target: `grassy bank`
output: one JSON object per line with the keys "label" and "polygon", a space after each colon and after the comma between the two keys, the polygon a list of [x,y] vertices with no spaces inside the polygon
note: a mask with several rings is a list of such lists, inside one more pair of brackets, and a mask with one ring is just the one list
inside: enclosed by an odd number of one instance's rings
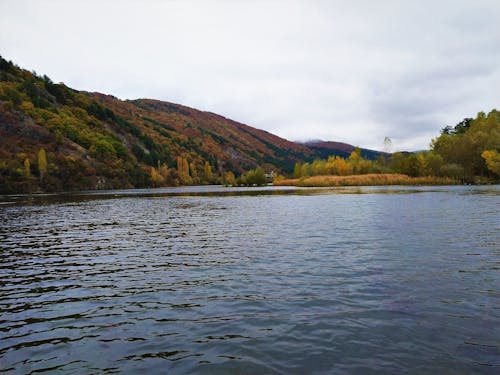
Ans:
{"label": "grassy bank", "polygon": [[435,177],[431,176],[425,177],[411,177],[401,174],[366,174],[362,175],[336,176],[327,175],[325,176],[318,176],[296,179],[287,179],[273,183],[277,186],[289,186],[312,187],[345,186],[362,186],[385,185],[452,185],[460,183],[457,180],[445,177]]}

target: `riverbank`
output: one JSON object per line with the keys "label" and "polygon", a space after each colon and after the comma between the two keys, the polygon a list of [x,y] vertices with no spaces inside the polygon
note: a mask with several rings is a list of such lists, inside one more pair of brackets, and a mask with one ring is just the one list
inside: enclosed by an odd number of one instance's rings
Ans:
{"label": "riverbank", "polygon": [[386,185],[455,185],[460,184],[458,180],[446,177],[437,177],[433,176],[419,177],[412,177],[401,174],[366,174],[362,175],[336,176],[329,175],[318,176],[296,179],[287,179],[273,182],[275,186],[289,186],[312,187],[345,186],[363,186]]}

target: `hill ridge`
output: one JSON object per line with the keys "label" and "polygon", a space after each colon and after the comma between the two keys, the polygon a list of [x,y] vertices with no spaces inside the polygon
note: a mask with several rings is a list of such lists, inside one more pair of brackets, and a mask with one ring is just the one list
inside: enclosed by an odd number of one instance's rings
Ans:
{"label": "hill ridge", "polygon": [[[327,153],[344,157],[344,150],[297,143],[209,111],[203,111],[181,104],[147,98],[121,100],[110,94],[75,90],[62,83],[54,83],[45,75],[41,76],[23,69],[0,57],[0,184],[0,193],[94,189],[103,189],[192,184],[220,183],[228,172],[238,175],[257,166],[289,175],[297,161],[310,161]],[[46,154],[47,170],[42,172],[39,152],[43,149]]]}

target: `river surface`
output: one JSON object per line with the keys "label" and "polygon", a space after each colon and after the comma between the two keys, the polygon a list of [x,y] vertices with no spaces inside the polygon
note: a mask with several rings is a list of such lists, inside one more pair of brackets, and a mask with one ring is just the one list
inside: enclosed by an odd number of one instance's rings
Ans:
{"label": "river surface", "polygon": [[320,189],[271,188],[243,189],[212,187],[96,192],[37,196],[0,196],[0,369],[7,374],[51,373],[68,374],[124,373],[179,374],[500,374],[500,187],[452,187],[375,187]]}

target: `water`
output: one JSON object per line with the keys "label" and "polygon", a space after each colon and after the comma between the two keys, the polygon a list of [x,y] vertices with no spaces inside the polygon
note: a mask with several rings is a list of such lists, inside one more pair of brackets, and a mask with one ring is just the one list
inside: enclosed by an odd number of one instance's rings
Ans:
{"label": "water", "polygon": [[3,197],[0,206],[0,366],[6,373],[21,374],[45,372],[76,374],[115,373],[236,374],[431,374],[500,373],[500,187],[378,188],[296,189],[261,189],[193,188],[56,195]]}

